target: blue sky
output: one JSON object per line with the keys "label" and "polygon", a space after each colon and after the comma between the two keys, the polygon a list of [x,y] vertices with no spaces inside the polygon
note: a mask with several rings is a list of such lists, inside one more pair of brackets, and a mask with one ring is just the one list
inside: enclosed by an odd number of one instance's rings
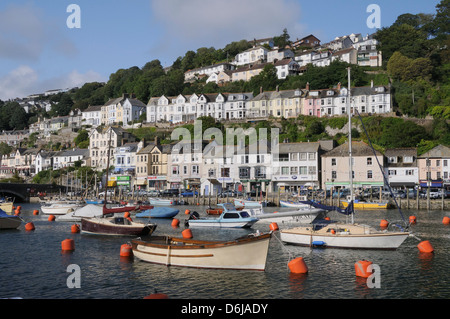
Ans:
{"label": "blue sky", "polygon": [[[320,1],[288,0],[115,0],[13,0],[1,0],[0,5],[0,99],[5,100],[53,89],[80,86],[86,82],[107,81],[110,75],[119,69],[134,66],[142,67],[147,62],[157,59],[165,66],[169,66],[177,57],[182,56],[189,50],[195,51],[201,47],[222,48],[231,41],[278,36],[286,27],[292,40],[314,33],[324,44],[338,36],[354,33],[370,34],[376,31],[367,27],[366,21],[371,13],[365,12],[369,4],[377,4],[381,10],[381,27],[390,26],[402,13],[435,13],[435,7],[441,0],[324,0]],[[80,8],[81,28],[68,28],[66,21],[72,12],[66,12],[69,4],[77,4]]]}

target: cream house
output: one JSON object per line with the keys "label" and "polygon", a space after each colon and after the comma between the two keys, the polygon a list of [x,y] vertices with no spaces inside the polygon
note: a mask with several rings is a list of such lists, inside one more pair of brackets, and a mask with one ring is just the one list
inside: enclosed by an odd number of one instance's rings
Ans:
{"label": "cream house", "polygon": [[[378,161],[382,166],[384,155],[377,151],[375,156],[371,147],[364,142],[356,141],[352,141],[352,150],[353,184],[354,188],[384,187],[384,181],[382,171],[377,162]],[[322,189],[341,188],[350,188],[349,161],[349,146],[347,142],[322,155]]]}

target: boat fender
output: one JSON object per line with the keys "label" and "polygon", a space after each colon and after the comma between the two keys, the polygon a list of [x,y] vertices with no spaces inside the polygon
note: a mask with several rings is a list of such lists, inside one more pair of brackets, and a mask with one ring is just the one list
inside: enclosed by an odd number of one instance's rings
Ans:
{"label": "boat fender", "polygon": [[201,216],[195,211],[191,213],[189,219],[197,219]]}

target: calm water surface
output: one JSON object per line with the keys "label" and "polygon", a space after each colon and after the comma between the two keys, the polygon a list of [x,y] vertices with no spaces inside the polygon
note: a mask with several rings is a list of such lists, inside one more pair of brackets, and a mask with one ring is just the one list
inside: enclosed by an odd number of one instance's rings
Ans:
{"label": "calm water surface", "polygon": [[[397,251],[384,251],[325,249],[281,245],[278,232],[271,240],[265,272],[250,271],[210,270],[170,267],[142,262],[136,258],[129,260],[119,258],[120,246],[131,239],[122,237],[111,237],[71,233],[72,222],[49,222],[46,215],[33,216],[32,211],[39,208],[39,204],[23,204],[21,217],[27,222],[33,222],[37,230],[30,232],[25,231],[23,223],[17,231],[0,231],[0,298],[51,299],[141,299],[157,290],[174,299],[299,299],[450,299],[450,280],[448,276],[450,257],[450,226],[441,224],[443,217],[449,215],[448,211],[427,211],[407,210],[402,212],[407,220],[410,215],[417,216],[417,224],[412,226],[413,233],[422,240],[430,240],[435,250],[434,254],[422,254],[417,248],[419,240],[409,237]],[[365,282],[355,278],[354,264],[361,259],[369,260],[381,267],[381,288],[368,288]],[[269,225],[257,222],[252,229],[207,230],[193,229],[194,239],[228,239],[252,233],[256,230],[269,231]],[[175,230],[171,226],[171,220],[156,219],[152,220],[158,225],[155,235],[182,235],[185,208],[204,214],[205,207],[180,206],[180,212],[177,218],[181,219],[181,226]],[[378,227],[381,219],[400,220],[398,210],[383,211],[358,211],[355,221]],[[68,288],[66,282],[69,274],[66,267],[75,263],[81,268],[81,288]],[[305,275],[294,275],[290,273],[287,264],[290,258],[303,257],[310,271]],[[75,239],[75,252],[62,254],[60,242],[67,238]],[[267,208],[269,212],[280,208]]]}

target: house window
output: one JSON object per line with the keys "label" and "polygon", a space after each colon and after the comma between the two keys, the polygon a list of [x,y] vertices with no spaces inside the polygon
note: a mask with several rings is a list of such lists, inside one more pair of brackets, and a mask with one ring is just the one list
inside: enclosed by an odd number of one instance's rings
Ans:
{"label": "house window", "polygon": [[332,171],[331,174],[332,179],[336,179],[337,177],[337,172],[336,171]]}
{"label": "house window", "polygon": [[372,179],[373,177],[372,170],[368,170],[367,173],[367,177],[368,179]]}
{"label": "house window", "polygon": [[337,159],[333,158],[331,160],[331,165],[334,166],[336,165],[336,160]]}
{"label": "house window", "polygon": [[367,165],[372,165],[372,159],[373,158],[369,157],[367,159]]}
{"label": "house window", "polygon": [[299,174],[302,175],[306,175],[307,173],[307,166],[300,166],[299,169]]}
{"label": "house window", "polygon": [[289,167],[281,167],[281,174],[284,175],[288,175],[289,173]]}

